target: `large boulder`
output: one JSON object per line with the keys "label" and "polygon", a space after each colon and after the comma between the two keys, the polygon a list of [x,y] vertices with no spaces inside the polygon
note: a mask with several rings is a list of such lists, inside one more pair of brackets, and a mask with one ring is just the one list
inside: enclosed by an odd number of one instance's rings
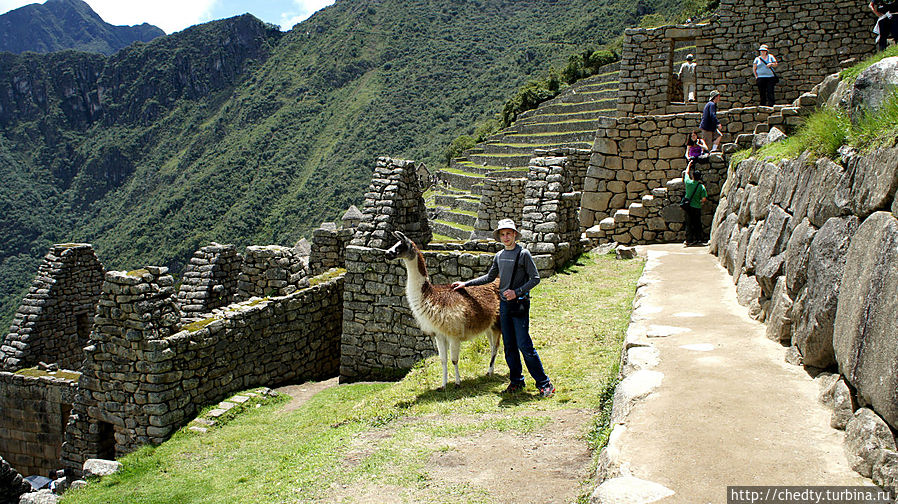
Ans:
{"label": "large boulder", "polygon": [[813,238],[809,251],[807,282],[793,307],[793,324],[792,344],[797,346],[801,352],[805,365],[820,368],[825,368],[836,363],[833,348],[833,330],[842,276],[849,245],[858,226],[858,219],[854,216],[829,219]]}
{"label": "large boulder", "polygon": [[740,305],[748,307],[749,311],[749,316],[756,320],[763,320],[762,292],[760,286],[754,276],[745,274],[740,277],[739,282],[736,287],[737,300]]}
{"label": "large boulder", "polygon": [[859,226],[848,251],[839,293],[838,308],[834,325],[833,346],[840,371],[865,402],[871,405],[893,428],[898,428],[898,337],[898,218],[887,212],[875,212]]}
{"label": "large boulder", "polygon": [[32,490],[31,485],[14,469],[9,465],[7,461],[0,457],[0,502],[18,502],[20,496]]}
{"label": "large boulder", "polygon": [[839,73],[829,75],[820,83],[815,86],[814,90],[817,94],[818,103],[826,103],[829,99],[836,91],[841,80]]}
{"label": "large boulder", "polygon": [[745,261],[746,253],[750,239],[755,229],[755,225],[750,225],[750,226],[742,230],[742,234],[739,236],[736,254],[732,263],[732,268],[729,272],[733,278],[734,283],[738,283],[740,277],[743,271],[745,271]]}
{"label": "large boulder", "polygon": [[773,164],[769,163],[764,163],[759,170],[760,174],[758,183],[752,195],[750,212],[752,220],[756,221],[765,219],[776,188],[776,184],[780,173],[780,168]]}
{"label": "large boulder", "polygon": [[810,195],[812,184],[815,174],[816,166],[807,159],[804,153],[797,161],[804,161],[796,166],[795,186],[791,203],[787,210],[791,213],[794,220],[798,223],[807,216],[809,206],[811,202]]}
{"label": "large boulder", "polygon": [[779,343],[789,343],[791,340],[791,333],[792,319],[791,314],[793,303],[787,292],[785,284],[785,278],[781,276],[778,278],[770,300],[770,312],[767,317],[766,335],[770,339]]}
{"label": "large boulder", "polygon": [[716,255],[718,248],[718,235],[721,228],[721,225],[728,214],[727,212],[728,204],[728,197],[722,197],[719,202],[714,214],[709,241],[709,253]]}
{"label": "large boulder", "polygon": [[873,466],[880,459],[882,450],[896,451],[895,440],[887,424],[871,410],[866,408],[859,408],[846,427],[846,434],[844,442],[844,450],[850,466],[854,470],[866,477],[871,477]]}
{"label": "large boulder", "polygon": [[84,462],[82,472],[84,478],[99,477],[107,476],[118,472],[122,467],[121,463],[113,460],[99,459],[89,459]]}
{"label": "large boulder", "polygon": [[753,198],[753,194],[758,186],[750,184],[750,185],[745,186],[743,194],[743,201],[739,208],[738,219],[739,224],[743,226],[748,225],[751,221],[751,210]]}
{"label": "large boulder", "polygon": [[786,248],[792,232],[791,217],[786,211],[775,205],[769,205],[767,217],[757,231],[757,243],[753,250],[753,257],[749,260],[753,265],[754,271],[759,283],[764,290],[766,297],[771,295],[777,278],[781,273],[785,256],[782,255]]}
{"label": "large boulder", "polygon": [[866,114],[874,113],[880,109],[898,85],[898,57],[890,57],[882,60],[865,69],[857,78],[851,90],[849,112],[852,123],[858,123]]}
{"label": "large boulder", "polygon": [[771,202],[779,206],[784,209],[789,209],[794,195],[801,167],[806,161],[801,158],[782,161],[780,169],[778,173],[773,196]]}
{"label": "large boulder", "polygon": [[852,182],[850,186],[850,207],[853,214],[863,219],[875,211],[880,210],[888,210],[894,194],[898,188],[898,148],[889,148],[885,149],[879,149],[866,156],[854,156],[849,163],[849,171],[852,177]]}
{"label": "large boulder", "polygon": [[844,216],[850,214],[849,202],[850,176],[846,176],[846,171],[844,167],[827,158],[820,158],[817,162],[814,176],[809,189],[809,200],[807,215],[813,225],[821,228],[825,222],[832,217]]}
{"label": "large boulder", "polygon": [[810,224],[809,220],[805,218],[794,228],[791,234],[786,248],[784,270],[788,294],[794,299],[797,295],[800,289],[805,285],[807,278],[807,269],[810,245],[816,232],[816,228]]}
{"label": "large boulder", "polygon": [[724,264],[726,253],[726,248],[729,242],[732,233],[737,224],[737,219],[736,215],[731,213],[727,215],[723,221],[719,226],[716,237],[716,244],[715,248],[721,263]]}

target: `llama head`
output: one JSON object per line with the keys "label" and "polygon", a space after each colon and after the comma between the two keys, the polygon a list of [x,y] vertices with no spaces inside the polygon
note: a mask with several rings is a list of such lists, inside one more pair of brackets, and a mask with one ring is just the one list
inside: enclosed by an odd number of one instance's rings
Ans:
{"label": "llama head", "polygon": [[396,244],[386,251],[385,256],[388,260],[399,259],[413,260],[417,258],[418,252],[414,242],[399,231],[393,231],[394,236],[399,240]]}

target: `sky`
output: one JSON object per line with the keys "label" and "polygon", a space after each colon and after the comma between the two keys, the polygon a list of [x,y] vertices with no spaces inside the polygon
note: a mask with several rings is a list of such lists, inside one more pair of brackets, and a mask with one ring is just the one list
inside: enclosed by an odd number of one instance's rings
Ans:
{"label": "sky", "polygon": [[[157,26],[169,34],[199,23],[230,17],[248,12],[262,20],[280,26],[282,30],[288,30],[295,24],[309,17],[316,11],[334,2],[334,0],[148,0],[85,0],[106,22],[115,25],[134,25],[146,22]],[[44,0],[0,0],[0,14],[32,3],[44,3]]]}

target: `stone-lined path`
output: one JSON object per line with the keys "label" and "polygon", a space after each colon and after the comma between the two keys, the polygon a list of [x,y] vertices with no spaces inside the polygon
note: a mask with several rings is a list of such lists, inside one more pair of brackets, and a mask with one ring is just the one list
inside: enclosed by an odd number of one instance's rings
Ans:
{"label": "stone-lined path", "polygon": [[[733,281],[706,249],[669,244],[644,247],[649,260],[637,294],[636,308],[627,337],[629,363],[625,367],[627,377],[617,389],[613,421],[624,424],[616,427],[603,461],[611,478],[597,489],[592,502],[616,502],[713,503],[726,502],[727,485],[871,485],[848,467],[842,447],[844,432],[829,428],[831,411],[818,401],[820,387],[804,369],[784,362],[785,348],[765,338],[764,325],[749,318],[746,309],[737,303]],[[663,485],[634,487],[635,478]],[[611,498],[626,489],[634,499]],[[638,497],[647,488],[653,491]]]}

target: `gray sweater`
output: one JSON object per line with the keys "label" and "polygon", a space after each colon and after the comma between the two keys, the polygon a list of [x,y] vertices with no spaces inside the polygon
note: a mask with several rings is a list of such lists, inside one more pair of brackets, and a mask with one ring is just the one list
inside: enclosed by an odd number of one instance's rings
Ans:
{"label": "gray sweater", "polygon": [[[464,286],[473,286],[482,285],[492,282],[497,276],[500,278],[499,293],[513,287],[517,297],[526,296],[532,288],[540,282],[540,276],[530,252],[517,244],[515,249],[509,250],[504,249],[496,254],[488,272],[482,276],[466,282]],[[514,262],[519,252],[518,265],[513,281],[509,281],[514,267]]]}

